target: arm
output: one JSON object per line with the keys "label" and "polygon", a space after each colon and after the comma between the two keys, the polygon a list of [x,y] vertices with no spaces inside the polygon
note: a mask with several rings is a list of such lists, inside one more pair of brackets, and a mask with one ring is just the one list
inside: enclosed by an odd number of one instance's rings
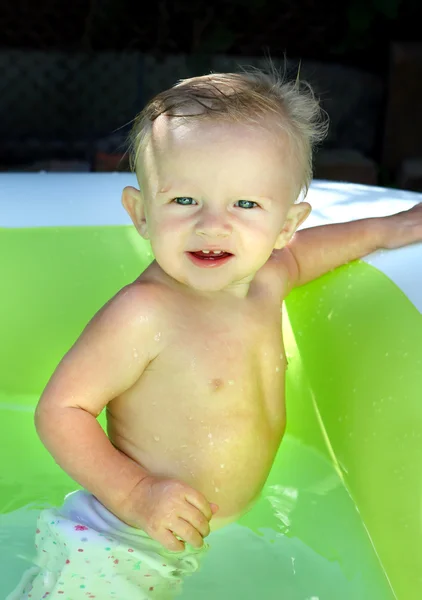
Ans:
{"label": "arm", "polygon": [[[36,408],[35,425],[41,440],[57,462],[70,476],[96,496],[106,507],[115,512],[137,484],[148,474],[145,470],[112,445],[96,418],[107,403],[134,384],[151,359],[147,349],[149,345],[146,340],[153,337],[154,318],[151,299],[145,291],[138,286],[130,286],[123,290],[97,313],[75,344],[62,360],[46,387]],[[140,319],[143,314],[148,319]]]}
{"label": "arm", "polygon": [[382,218],[368,218],[345,223],[323,225],[304,229],[296,233],[284,251],[291,256],[286,256],[291,283],[291,288],[303,285],[342,265],[367,255],[383,246],[384,237]]}

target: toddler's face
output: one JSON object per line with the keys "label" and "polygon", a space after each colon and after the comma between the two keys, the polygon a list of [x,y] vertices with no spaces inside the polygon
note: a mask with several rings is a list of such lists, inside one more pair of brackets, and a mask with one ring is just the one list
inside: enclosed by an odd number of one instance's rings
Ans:
{"label": "toddler's face", "polygon": [[[289,228],[298,226],[291,221],[300,205],[292,206],[299,192],[297,173],[294,168],[290,150],[285,137],[266,128],[224,123],[192,122],[175,127],[160,117],[154,124],[153,133],[143,158],[140,177],[141,187],[137,216],[139,233],[149,238],[157,262],[166,273],[179,282],[199,291],[209,292],[228,290],[242,296],[256,272],[265,264],[275,247],[282,248],[292,235]],[[213,250],[231,253],[229,257],[220,260]],[[192,252],[209,250],[200,256]]]}

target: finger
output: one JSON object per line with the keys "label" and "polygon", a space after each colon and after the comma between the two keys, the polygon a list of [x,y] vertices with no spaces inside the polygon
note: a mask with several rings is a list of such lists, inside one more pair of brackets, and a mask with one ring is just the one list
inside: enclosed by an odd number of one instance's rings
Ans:
{"label": "finger", "polygon": [[185,499],[202,513],[208,521],[212,518],[212,513],[210,505],[206,498],[201,494],[195,490],[192,489],[187,491],[185,495]]}
{"label": "finger", "polygon": [[185,551],[185,546],[183,540],[178,540],[175,536],[173,532],[169,530],[165,530],[160,536],[155,539],[160,542],[164,547],[171,551]]}
{"label": "finger", "polygon": [[182,518],[178,518],[174,526],[172,529],[174,534],[178,536],[195,548],[201,548],[204,542],[203,538],[199,532],[189,523]]}
{"label": "finger", "polygon": [[202,537],[208,536],[210,532],[210,528],[208,519],[203,515],[203,513],[188,503],[186,503],[186,510],[180,511],[179,517],[183,519],[195,528],[199,532]]}

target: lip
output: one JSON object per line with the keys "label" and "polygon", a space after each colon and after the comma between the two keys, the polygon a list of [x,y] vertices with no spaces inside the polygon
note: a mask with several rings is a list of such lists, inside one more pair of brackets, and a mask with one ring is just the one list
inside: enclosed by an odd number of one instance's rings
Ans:
{"label": "lip", "polygon": [[216,268],[225,264],[232,258],[233,258],[233,254],[217,260],[207,260],[201,259],[197,257],[193,253],[188,251],[186,253],[191,262],[197,266],[203,268]]}
{"label": "lip", "polygon": [[219,251],[227,253],[232,254],[230,251],[220,247],[216,246],[211,246],[207,247],[203,247],[189,251],[192,252],[196,252],[207,251],[211,252],[215,251]]}

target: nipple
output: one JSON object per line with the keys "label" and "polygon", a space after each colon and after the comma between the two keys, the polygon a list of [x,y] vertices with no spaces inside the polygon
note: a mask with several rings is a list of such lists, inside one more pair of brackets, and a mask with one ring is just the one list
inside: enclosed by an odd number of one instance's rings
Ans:
{"label": "nipple", "polygon": [[209,380],[209,383],[212,388],[217,391],[217,390],[221,388],[224,384],[223,380],[219,378],[216,378]]}

